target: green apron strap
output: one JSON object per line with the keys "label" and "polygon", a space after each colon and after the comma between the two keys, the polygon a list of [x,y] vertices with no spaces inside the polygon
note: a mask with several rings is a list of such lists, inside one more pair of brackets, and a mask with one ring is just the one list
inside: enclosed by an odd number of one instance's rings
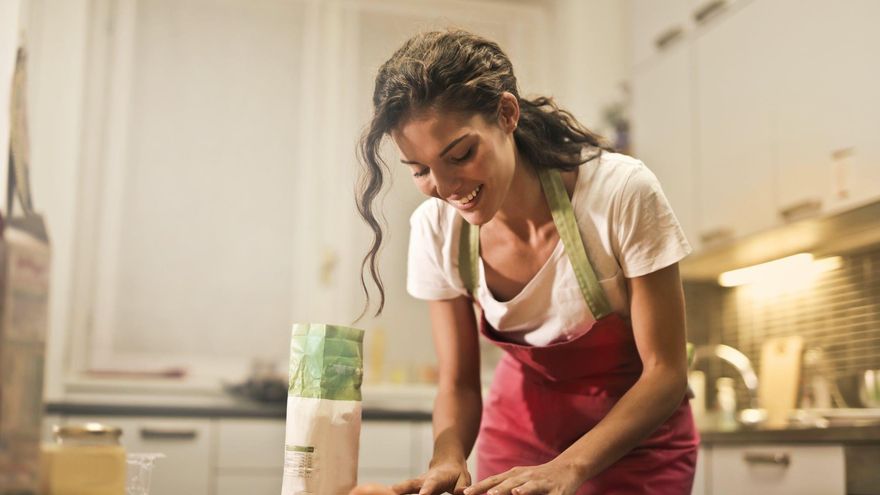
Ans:
{"label": "green apron strap", "polygon": [[471,296],[476,300],[476,290],[479,284],[478,264],[479,250],[479,227],[472,225],[462,218],[462,224],[460,233],[459,250],[459,272],[466,289]]}
{"label": "green apron strap", "polygon": [[[568,195],[558,171],[554,170],[540,169],[538,174],[550,207],[554,222],[573,268],[584,298],[594,317],[599,319],[611,313],[610,305],[588,260]],[[475,298],[478,285],[479,228],[472,225],[462,218],[459,246],[459,272],[466,289]]]}
{"label": "green apron strap", "polygon": [[550,207],[554,222],[572,266],[582,293],[595,319],[599,319],[611,313],[611,309],[604,292],[588,259],[568,194],[559,172],[554,169],[539,169],[538,174]]}

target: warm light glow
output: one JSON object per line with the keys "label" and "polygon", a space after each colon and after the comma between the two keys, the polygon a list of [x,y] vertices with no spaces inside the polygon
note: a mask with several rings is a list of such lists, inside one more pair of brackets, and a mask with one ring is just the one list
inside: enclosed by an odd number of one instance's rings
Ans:
{"label": "warm light glow", "polygon": [[718,283],[725,287],[732,287],[758,283],[778,287],[797,287],[812,282],[818,274],[838,268],[841,264],[841,257],[832,257],[815,260],[811,253],[801,253],[795,255],[760,264],[722,273],[718,279]]}

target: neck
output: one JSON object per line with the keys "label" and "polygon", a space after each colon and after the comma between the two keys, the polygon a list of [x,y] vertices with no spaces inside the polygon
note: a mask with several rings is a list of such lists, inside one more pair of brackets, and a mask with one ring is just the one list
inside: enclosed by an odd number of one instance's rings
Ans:
{"label": "neck", "polygon": [[523,240],[528,240],[545,233],[547,226],[553,224],[552,216],[538,176],[533,166],[520,157],[517,152],[516,161],[516,166],[510,188],[502,206],[490,222],[493,226],[504,228]]}

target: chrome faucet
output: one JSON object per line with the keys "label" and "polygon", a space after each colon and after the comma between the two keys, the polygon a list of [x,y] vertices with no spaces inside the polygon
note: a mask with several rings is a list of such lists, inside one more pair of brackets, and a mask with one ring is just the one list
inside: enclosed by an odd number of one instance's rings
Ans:
{"label": "chrome faucet", "polygon": [[743,382],[749,393],[750,409],[759,409],[758,390],[758,379],[755,373],[750,360],[744,353],[730,346],[723,345],[713,345],[699,346],[694,349],[693,358],[690,367],[692,370],[696,363],[702,360],[714,357],[722,360],[732,365],[738,372]]}

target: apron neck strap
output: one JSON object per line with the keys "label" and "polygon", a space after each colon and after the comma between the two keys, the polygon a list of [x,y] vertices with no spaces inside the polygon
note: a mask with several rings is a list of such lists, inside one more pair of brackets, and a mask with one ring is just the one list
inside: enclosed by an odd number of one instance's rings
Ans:
{"label": "apron neck strap", "polygon": [[[604,292],[588,259],[568,194],[558,170],[553,169],[539,169],[538,174],[546,198],[550,207],[553,220],[574,271],[583,296],[594,317],[598,320],[612,312]],[[463,283],[472,297],[476,298],[476,290],[479,284],[478,262],[479,258],[479,226],[473,226],[462,219],[459,246],[459,270]]]}

